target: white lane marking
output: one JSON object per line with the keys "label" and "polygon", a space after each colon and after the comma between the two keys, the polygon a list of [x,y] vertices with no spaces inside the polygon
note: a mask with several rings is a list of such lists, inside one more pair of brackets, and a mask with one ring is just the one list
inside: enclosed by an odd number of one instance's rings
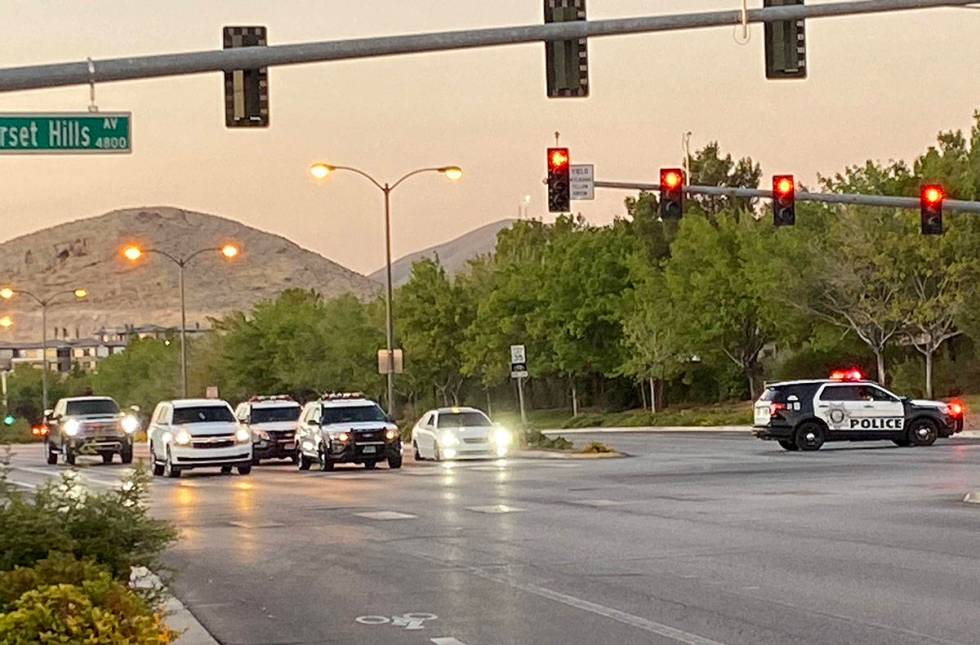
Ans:
{"label": "white lane marking", "polygon": [[392,511],[378,511],[376,512],[369,512],[355,513],[356,516],[377,520],[391,520],[412,519],[416,519],[417,516],[409,514]]}
{"label": "white lane marking", "polygon": [[434,620],[438,618],[436,614],[421,612],[408,612],[401,615],[395,615],[390,617],[379,615],[366,615],[355,618],[355,622],[360,624],[373,626],[380,625],[390,625],[398,627],[402,627],[407,630],[419,630],[424,629],[423,623],[427,620]]}
{"label": "white lane marking", "polygon": [[723,645],[717,641],[703,637],[663,624],[579,598],[528,583],[522,583],[507,577],[493,574],[477,568],[467,568],[468,571],[479,577],[507,585],[520,590],[575,608],[587,611],[616,621],[631,626],[689,645]]}
{"label": "white lane marking", "polygon": [[33,483],[17,481],[18,480],[10,480],[11,483],[17,486],[20,486],[32,489],[37,489],[38,485]]}
{"label": "white lane marking", "polygon": [[426,468],[412,468],[410,469],[403,469],[402,474],[414,476],[426,476],[443,475],[444,473],[434,470]]}
{"label": "white lane marking", "polygon": [[504,504],[499,504],[495,505],[467,507],[467,510],[481,513],[496,514],[516,512],[523,512],[527,509],[509,506]]}
{"label": "white lane marking", "polygon": [[630,502],[625,501],[602,499],[581,499],[579,500],[569,500],[569,503],[594,507],[606,507],[622,505]]}
{"label": "white lane marking", "polygon": [[94,477],[87,473],[74,469],[49,469],[12,465],[13,469],[28,473],[42,475],[49,479],[52,479],[66,472],[73,472],[84,482],[104,486],[115,486],[120,484],[120,480],[112,481],[107,481]]}
{"label": "white lane marking", "polygon": [[467,645],[459,640],[453,637],[439,637],[430,639],[430,642],[436,645]]}

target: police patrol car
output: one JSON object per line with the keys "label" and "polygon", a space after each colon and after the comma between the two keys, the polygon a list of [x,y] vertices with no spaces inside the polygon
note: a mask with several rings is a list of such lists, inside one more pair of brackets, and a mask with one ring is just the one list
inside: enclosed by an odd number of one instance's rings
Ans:
{"label": "police patrol car", "polygon": [[402,467],[402,446],[398,428],[377,403],[360,393],[325,393],[320,399],[307,403],[300,416],[296,437],[298,444],[298,467],[300,471],[309,470],[312,464],[317,463],[321,471],[331,471],[337,463],[360,463],[372,470],[378,462],[387,462],[389,469],[397,469]]}
{"label": "police patrol car", "polygon": [[964,426],[964,410],[962,404],[910,399],[893,394],[873,381],[866,380],[857,369],[833,373],[829,379],[789,381],[770,384],[754,406],[754,435],[760,439],[775,440],[786,450],[817,450],[827,441],[890,440],[900,446],[930,446],[940,437],[945,438],[962,431]]}

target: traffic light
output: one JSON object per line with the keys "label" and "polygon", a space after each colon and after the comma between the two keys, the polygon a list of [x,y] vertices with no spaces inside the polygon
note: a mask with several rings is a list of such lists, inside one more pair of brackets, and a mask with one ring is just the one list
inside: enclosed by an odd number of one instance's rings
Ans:
{"label": "traffic light", "polygon": [[[580,39],[546,42],[546,68],[547,94],[548,98],[579,97],[587,97],[589,93],[589,85],[587,39]],[[545,23],[569,22],[586,20],[585,0],[544,0],[544,13]]]}
{"label": "traffic light", "polygon": [[[245,127],[269,127],[269,96],[267,67],[255,69],[241,69],[224,72],[225,109],[226,113],[226,127],[232,128]],[[252,26],[248,27],[223,27],[223,44],[225,49],[263,46],[267,46],[267,31],[265,26]]]}
{"label": "traffic light", "polygon": [[924,235],[943,235],[943,202],[945,197],[944,188],[940,185],[926,185],[921,188],[920,197],[921,221],[921,233]]}
{"label": "traffic light", "polygon": [[571,211],[570,204],[570,160],[568,148],[548,148],[547,153],[548,175],[548,198],[549,212],[565,213]]}
{"label": "traffic light", "polygon": [[8,414],[4,417],[3,421],[4,425],[8,426],[12,426],[15,422],[16,420],[14,416]]}
{"label": "traffic light", "polygon": [[684,182],[684,172],[680,169],[673,168],[660,170],[660,219],[680,219],[683,215],[684,196],[683,192]]}
{"label": "traffic light", "polygon": [[[801,19],[796,21],[787,21],[767,22],[764,27],[766,75],[767,79],[803,79],[807,77],[806,54],[805,21]],[[764,7],[775,7],[795,5],[803,5],[806,0],[764,0]]]}
{"label": "traffic light", "polygon": [[778,227],[795,225],[796,216],[795,211],[795,184],[793,175],[775,175],[772,180],[774,226]]}

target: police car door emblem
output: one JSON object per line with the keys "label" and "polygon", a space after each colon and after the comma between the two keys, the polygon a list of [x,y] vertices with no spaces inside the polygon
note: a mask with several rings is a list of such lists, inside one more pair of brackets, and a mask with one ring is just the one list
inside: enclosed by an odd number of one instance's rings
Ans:
{"label": "police car door emblem", "polygon": [[828,417],[831,424],[836,428],[843,426],[847,418],[847,411],[843,404],[839,403],[834,403],[829,406],[828,413]]}

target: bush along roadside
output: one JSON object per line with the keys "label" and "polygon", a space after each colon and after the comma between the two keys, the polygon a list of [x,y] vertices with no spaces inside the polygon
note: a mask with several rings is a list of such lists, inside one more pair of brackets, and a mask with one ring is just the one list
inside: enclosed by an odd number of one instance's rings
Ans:
{"label": "bush along roadside", "polygon": [[145,503],[149,476],[141,465],[115,490],[96,494],[81,486],[73,470],[28,494],[17,489],[8,482],[8,460],[0,464],[0,645],[15,645],[39,643],[100,643],[144,645],[166,645],[178,636],[166,626],[162,609],[163,598],[158,589],[133,588],[129,583],[132,570],[139,567],[159,568],[159,554],[177,537],[173,526],[150,517]]}
{"label": "bush along roadside", "polygon": [[533,428],[525,429],[521,434],[521,447],[528,449],[559,450],[570,450],[573,446],[572,442],[560,436],[550,437]]}

